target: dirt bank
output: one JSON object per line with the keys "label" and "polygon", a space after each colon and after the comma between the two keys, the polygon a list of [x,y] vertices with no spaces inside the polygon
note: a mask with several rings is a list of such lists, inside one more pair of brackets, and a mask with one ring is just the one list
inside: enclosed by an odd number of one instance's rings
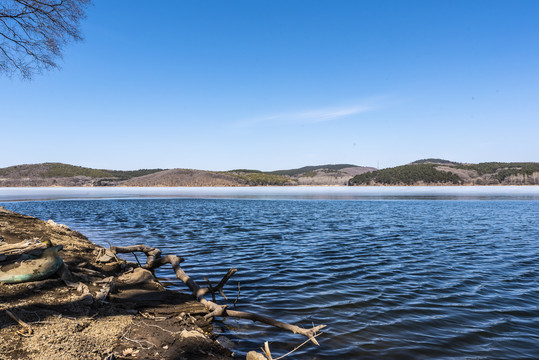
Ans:
{"label": "dirt bank", "polygon": [[[12,244],[28,240],[32,243],[39,239],[48,239],[55,245],[63,245],[60,254],[72,275],[70,287],[57,274],[46,280],[16,284],[0,284],[0,359],[153,359],[232,359],[233,355],[211,333],[211,324],[202,317],[208,312],[201,304],[188,295],[166,290],[158,283],[150,272],[122,259],[101,263],[97,261],[104,248],[90,242],[85,236],[64,226],[11,212],[0,207],[0,244]],[[112,285],[109,296],[102,302],[99,293],[108,285]],[[9,263],[12,259],[0,256],[0,266]],[[8,313],[28,324],[29,328],[19,324]]]}

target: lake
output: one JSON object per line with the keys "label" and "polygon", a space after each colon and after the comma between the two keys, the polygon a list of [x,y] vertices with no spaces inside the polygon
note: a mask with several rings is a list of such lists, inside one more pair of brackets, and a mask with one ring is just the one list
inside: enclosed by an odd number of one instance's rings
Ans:
{"label": "lake", "polygon": [[[186,258],[181,267],[202,285],[204,275],[216,283],[231,266],[239,270],[225,288],[226,295],[235,300],[238,281],[242,287],[237,309],[258,313],[307,327],[313,323],[329,325],[319,338],[320,346],[306,345],[288,359],[519,359],[539,357],[539,187],[336,188],[292,188],[166,189],[133,188],[93,189],[89,188],[0,189],[0,204],[11,210],[68,225],[101,245],[127,245],[143,243]],[[259,348],[267,340],[275,358],[303,342],[305,338],[256,323],[229,319],[215,326],[234,342],[236,352],[242,354]],[[157,270],[157,275],[173,289],[188,290],[167,268]],[[36,199],[57,199],[53,201],[40,201]]]}

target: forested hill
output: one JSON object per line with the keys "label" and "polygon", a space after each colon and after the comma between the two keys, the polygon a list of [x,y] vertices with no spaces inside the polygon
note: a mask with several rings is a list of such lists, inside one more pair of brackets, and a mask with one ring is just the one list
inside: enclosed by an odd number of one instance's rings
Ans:
{"label": "forested hill", "polygon": [[463,164],[440,159],[422,159],[409,164],[380,170],[370,167],[365,167],[348,164],[309,166],[294,169],[265,172],[257,170],[241,169],[225,171],[209,171],[189,169],[145,169],[129,171],[96,169],[59,163],[48,163],[12,166],[0,169],[0,187],[73,186],[280,186],[309,185],[488,185],[539,185],[539,163],[508,163],[494,162],[474,164]]}
{"label": "forested hill", "polygon": [[358,175],[349,180],[349,185],[539,185],[539,163],[512,163],[492,162],[473,164],[463,164],[440,159],[422,159],[407,165],[384,169]]}
{"label": "forested hill", "polygon": [[355,175],[376,169],[347,164],[311,166],[297,169],[269,172],[254,170],[241,169],[226,171],[209,171],[189,169],[147,169],[128,171],[96,169],[60,163],[43,163],[37,164],[17,165],[0,169],[0,186],[6,187],[65,186],[264,186],[287,185],[344,185]]}
{"label": "forested hill", "polygon": [[162,171],[162,169],[144,169],[131,171],[111,170],[96,169],[60,163],[43,163],[39,164],[30,164],[18,165],[4,168],[0,168],[0,186],[72,186],[105,185],[109,182],[114,183],[141,176]]}

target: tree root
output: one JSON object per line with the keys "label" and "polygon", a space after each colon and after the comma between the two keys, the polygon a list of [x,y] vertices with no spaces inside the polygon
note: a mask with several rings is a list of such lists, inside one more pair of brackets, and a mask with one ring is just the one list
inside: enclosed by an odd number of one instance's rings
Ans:
{"label": "tree root", "polygon": [[[223,277],[217,286],[213,287],[207,279],[208,287],[201,287],[190,277],[186,274],[180,266],[184,259],[175,255],[167,255],[161,258],[161,250],[143,245],[135,245],[125,247],[110,246],[110,250],[114,253],[124,253],[143,252],[147,257],[146,265],[141,266],[146,269],[152,270],[166,264],[170,264],[175,272],[176,277],[189,287],[193,295],[198,301],[204,305],[209,312],[204,318],[209,318],[217,316],[222,317],[227,316],[246,319],[260,322],[305,336],[316,345],[320,345],[316,339],[320,329],[324,328],[326,325],[313,326],[312,328],[307,329],[294,325],[282,322],[262,315],[246,312],[228,309],[228,305],[220,305],[215,302],[215,293],[218,292],[226,299],[227,299],[223,292],[223,288],[227,281],[238,271],[232,267]],[[204,296],[210,292],[212,295],[212,301],[205,299]]]}

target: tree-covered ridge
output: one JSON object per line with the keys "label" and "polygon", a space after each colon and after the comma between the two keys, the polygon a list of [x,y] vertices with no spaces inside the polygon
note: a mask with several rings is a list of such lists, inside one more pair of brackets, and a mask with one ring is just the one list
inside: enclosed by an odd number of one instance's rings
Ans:
{"label": "tree-covered ridge", "polygon": [[435,164],[411,164],[385,169],[370,172],[358,175],[354,177],[349,181],[349,185],[369,185],[373,184],[390,185],[404,185],[427,184],[462,184],[462,179],[458,176],[449,172],[437,170]]}
{"label": "tree-covered ridge", "polygon": [[19,178],[24,177],[57,178],[67,178],[81,176],[97,179],[106,178],[112,178],[116,180],[124,180],[157,172],[162,171],[162,169],[145,169],[129,171],[96,169],[60,163],[42,163],[40,164],[29,164],[12,166],[0,169],[0,176],[5,177]]}
{"label": "tree-covered ridge", "polygon": [[426,158],[428,159],[423,159],[417,160],[411,163],[412,164],[431,164],[429,163],[438,164],[459,164],[448,160],[436,158]]}
{"label": "tree-covered ridge", "polygon": [[490,162],[474,164],[464,164],[447,161],[439,161],[442,159],[424,159],[402,166],[380,170],[358,175],[349,181],[349,185],[406,185],[437,184],[442,185],[446,184],[465,185],[522,185],[526,184],[531,185],[539,184],[539,163],[516,163]]}
{"label": "tree-covered ridge", "polygon": [[233,169],[235,170],[230,170],[227,172],[236,173],[261,173],[263,172],[259,170],[249,169]]}
{"label": "tree-covered ridge", "polygon": [[307,166],[295,169],[284,170],[280,170],[271,172],[271,173],[279,175],[290,176],[298,176],[306,173],[310,173],[319,170],[327,171],[336,172],[345,168],[355,167],[358,165],[346,164],[331,164],[329,165]]}
{"label": "tree-covered ridge", "polygon": [[470,164],[460,164],[455,167],[457,168],[467,170],[475,170],[479,175],[490,174],[496,174],[496,176],[499,181],[503,181],[507,177],[511,175],[516,175],[520,174],[531,175],[535,172],[539,172],[539,163],[533,163],[529,162],[519,163],[515,162],[511,163],[497,162],[484,162],[486,163]]}
{"label": "tree-covered ridge", "polygon": [[43,166],[45,171],[41,172],[40,176],[45,178],[48,177],[64,177],[85,176],[93,178],[109,177],[113,175],[105,170],[95,169],[72,165],[60,163],[44,163]]}
{"label": "tree-covered ridge", "polygon": [[109,170],[113,177],[118,179],[119,180],[125,180],[133,178],[151,174],[159,172],[166,170],[167,169],[163,169],[157,168],[159,169],[148,169],[130,170],[126,171],[116,170]]}
{"label": "tree-covered ridge", "polygon": [[19,178],[24,177],[38,177],[42,178],[55,177],[87,176],[92,178],[96,178],[108,176],[112,176],[108,171],[94,169],[59,163],[43,163],[41,164],[28,164],[12,166],[0,169],[0,176],[5,177]]}
{"label": "tree-covered ridge", "polygon": [[512,175],[525,175],[529,176],[535,174],[533,173],[539,172],[539,163],[518,163],[521,165],[520,168],[516,167],[512,167],[500,170],[496,175],[499,181],[503,181],[507,178]]}
{"label": "tree-covered ridge", "polygon": [[241,169],[223,173],[239,178],[244,181],[249,185],[254,186],[279,185],[295,185],[295,179],[273,173],[263,172],[256,170],[249,170]]}

